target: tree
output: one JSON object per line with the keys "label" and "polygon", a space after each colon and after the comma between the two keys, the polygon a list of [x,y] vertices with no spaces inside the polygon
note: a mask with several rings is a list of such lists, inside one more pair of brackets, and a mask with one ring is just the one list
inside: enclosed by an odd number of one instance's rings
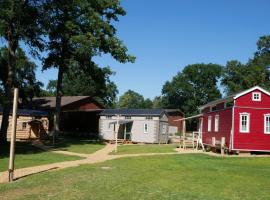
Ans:
{"label": "tree", "polygon": [[155,108],[163,108],[164,106],[163,105],[162,96],[156,96],[153,100],[152,104],[153,103],[152,107]]}
{"label": "tree", "polygon": [[17,0],[4,0],[0,2],[0,35],[1,39],[4,39],[7,49],[7,77],[3,83],[5,96],[4,102],[3,115],[1,127],[1,137],[2,141],[6,139],[6,135],[8,126],[9,118],[9,114],[11,106],[12,98],[12,89],[15,83],[15,76],[17,67],[16,60],[16,54],[19,47],[19,42],[23,41],[31,47],[31,51],[35,56],[39,53],[36,51],[42,49],[42,41],[41,37],[42,31],[40,24],[41,24],[40,16],[42,16],[39,11],[40,6],[44,1],[39,1],[29,0],[25,1]]}
{"label": "tree", "polygon": [[171,81],[167,81],[163,87],[162,92],[163,96],[162,99],[162,103],[165,108],[178,108],[182,110],[187,116],[197,113],[198,106],[205,104],[210,101],[220,98],[221,94],[218,88],[217,84],[222,72],[222,67],[216,64],[210,64],[195,64],[186,66],[183,71],[178,73]]}
{"label": "tree", "polygon": [[82,69],[89,69],[96,66],[93,60],[93,57],[103,54],[109,54],[116,60],[122,63],[129,62],[133,62],[135,58],[127,54],[127,49],[123,44],[116,36],[116,30],[113,24],[118,20],[118,16],[122,16],[125,15],[125,11],[120,5],[119,0],[82,0],[78,1],[60,0],[49,0],[45,8],[47,15],[47,31],[49,39],[49,43],[47,49],[49,53],[44,63],[43,70],[52,67],[58,68],[58,72],[56,96],[56,104],[55,131],[59,131],[59,120],[61,109],[61,97],[63,94],[63,76],[71,65],[79,67]]}
{"label": "tree", "polygon": [[[20,101],[22,105],[26,105],[31,104],[33,97],[39,95],[41,91],[42,83],[36,80],[35,71],[37,67],[34,63],[29,60],[22,49],[18,48],[16,55],[17,60],[16,64],[17,68],[15,76],[14,85],[15,87],[19,88],[19,95]],[[2,91],[5,86],[6,80],[8,77],[8,68],[7,64],[8,60],[8,52],[7,48],[1,48],[0,51],[0,87]],[[4,95],[4,92],[1,93]]]}
{"label": "tree", "polygon": [[144,100],[143,104],[143,108],[144,108],[148,109],[153,108],[153,101],[152,103],[151,99],[148,98]]}
{"label": "tree", "polygon": [[265,36],[260,37],[257,43],[257,53],[256,51],[255,56],[253,62],[257,63],[259,65],[267,66],[269,70],[270,62],[270,35],[267,35]]}
{"label": "tree", "polygon": [[119,99],[118,106],[120,108],[134,108],[132,109],[140,108],[144,108],[144,97],[138,93],[131,90],[129,90],[123,94]]}

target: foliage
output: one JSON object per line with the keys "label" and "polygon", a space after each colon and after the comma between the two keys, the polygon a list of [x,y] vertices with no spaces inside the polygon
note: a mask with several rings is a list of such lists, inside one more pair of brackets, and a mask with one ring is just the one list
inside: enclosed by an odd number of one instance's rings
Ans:
{"label": "foliage", "polygon": [[47,48],[48,52],[48,57],[45,59],[43,69],[54,67],[59,69],[58,73],[56,95],[56,121],[55,128],[57,132],[59,129],[59,120],[61,109],[60,104],[63,93],[63,89],[62,84],[63,76],[67,71],[70,66],[75,66],[85,71],[85,69],[95,69],[96,64],[94,62],[92,58],[104,54],[109,54],[116,60],[122,63],[129,62],[134,62],[135,58],[127,53],[127,49],[120,40],[116,37],[116,29],[113,24],[118,21],[118,17],[125,15],[125,11],[120,5],[120,0],[95,0],[91,1],[85,0],[76,1],[62,0],[49,0],[45,7],[48,24],[47,25],[47,31],[49,42]]}
{"label": "foliage", "polygon": [[171,81],[167,81],[163,87],[162,92],[163,96],[162,101],[163,106],[167,108],[178,108],[184,112],[188,116],[196,113],[198,106],[205,104],[210,101],[220,98],[221,94],[218,88],[218,81],[221,76],[222,71],[222,67],[216,64],[210,64],[195,64],[186,66],[183,71],[178,73]]}
{"label": "foliage", "polygon": [[29,0],[25,1],[17,0],[4,0],[0,2],[0,39],[3,39],[5,47],[7,47],[7,75],[6,80],[3,84],[4,90],[4,96],[6,97],[6,101],[4,101],[3,115],[1,127],[1,141],[6,141],[6,135],[9,122],[9,113],[11,108],[12,96],[12,88],[14,87],[16,76],[16,71],[18,68],[16,55],[19,47],[19,42],[23,42],[27,44],[31,49],[31,54],[38,56],[38,50],[42,50],[43,46],[43,42],[42,38],[43,30],[41,24],[43,24],[41,18],[42,14],[40,12],[40,7],[45,1],[39,1]]}
{"label": "foliage", "polygon": [[156,96],[153,100],[153,108],[163,108],[164,106],[163,107],[162,97],[160,96]]}
{"label": "foliage", "polygon": [[153,103],[151,99],[148,98],[144,100],[143,104],[143,108],[144,108],[148,109],[153,108]]}
{"label": "foliage", "polygon": [[119,97],[118,107],[121,108],[143,108],[144,106],[144,97],[138,93],[131,90],[126,91],[123,95]]}
{"label": "foliage", "polygon": [[[35,73],[37,66],[32,62],[28,59],[24,52],[21,48],[18,48],[17,52],[16,53],[16,63],[17,69],[15,75],[14,86],[18,88],[19,88],[19,96],[23,105],[27,104],[31,101],[34,96],[38,96],[41,92],[41,88],[43,85],[42,83],[36,80]],[[6,86],[5,84],[7,80],[8,76],[8,68],[7,64],[8,56],[8,52],[7,48],[1,48],[0,51],[0,86],[1,87],[3,92]]]}

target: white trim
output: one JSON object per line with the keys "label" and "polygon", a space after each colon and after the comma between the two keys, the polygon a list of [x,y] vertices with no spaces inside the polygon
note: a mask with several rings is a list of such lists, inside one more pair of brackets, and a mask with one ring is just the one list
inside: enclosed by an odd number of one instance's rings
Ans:
{"label": "white trim", "polygon": [[[235,116],[234,118],[235,111],[235,107],[234,105],[233,107],[232,108],[232,120],[231,135],[231,145],[230,149],[233,149],[234,143],[234,124]],[[235,105],[235,100],[234,99],[234,104]]]}
{"label": "white trim", "polygon": [[212,120],[212,116],[209,115],[208,118],[207,131],[210,132],[211,132]]}
{"label": "white trim", "polygon": [[[252,92],[252,101],[261,101],[261,92]],[[255,98],[255,95],[258,95],[258,98]]]}
{"label": "white trim", "polygon": [[[266,119],[268,117],[269,118],[269,121],[270,121],[270,114],[269,113],[268,114],[264,114],[264,134],[270,134],[270,124],[269,124],[268,129],[269,129],[268,131],[266,129],[267,128],[266,125],[268,125],[266,124]],[[270,122],[269,122],[270,123]]]}
{"label": "white trim", "polygon": [[[243,113],[239,113],[240,117],[239,115],[239,132],[242,133],[249,133],[250,131],[250,113],[245,112]],[[243,130],[242,127],[242,116],[246,116],[246,130]]]}
{"label": "white trim", "polygon": [[269,97],[270,95],[270,93],[264,89],[258,86],[254,86],[256,87],[253,87],[249,89],[242,92],[241,92],[234,97],[234,99],[236,99],[242,96],[255,90],[258,90],[268,95]]}
{"label": "white trim", "polygon": [[218,132],[219,130],[219,115],[215,115],[215,117],[214,124],[215,122],[214,127],[214,132]]}
{"label": "white trim", "polygon": [[143,128],[144,133],[148,133],[149,128],[148,123],[144,123]]}

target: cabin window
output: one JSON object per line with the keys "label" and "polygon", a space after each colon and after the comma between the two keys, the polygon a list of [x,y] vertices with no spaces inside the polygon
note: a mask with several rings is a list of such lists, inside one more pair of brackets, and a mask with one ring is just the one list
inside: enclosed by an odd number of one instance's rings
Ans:
{"label": "cabin window", "polygon": [[144,126],[144,133],[148,133],[148,124],[145,123]]}
{"label": "cabin window", "polygon": [[106,119],[112,119],[112,116],[106,116]]}
{"label": "cabin window", "polygon": [[264,114],[264,133],[266,134],[270,134],[270,114],[266,114],[265,116]]}
{"label": "cabin window", "polygon": [[240,113],[240,132],[244,133],[248,133],[250,128],[250,117],[249,113]]}
{"label": "cabin window", "polygon": [[151,116],[146,116],[146,120],[152,120],[154,118]]}
{"label": "cabin window", "polygon": [[217,132],[219,131],[219,115],[215,115],[215,126],[214,131]]}
{"label": "cabin window", "polygon": [[162,128],[162,134],[166,134],[167,127],[165,126],[167,125],[163,125]]}
{"label": "cabin window", "polygon": [[22,123],[22,128],[25,129],[27,128],[27,123],[25,122]]}
{"label": "cabin window", "polygon": [[208,116],[208,132],[211,132],[211,116]]}
{"label": "cabin window", "polygon": [[252,100],[255,101],[261,101],[261,93],[257,92],[253,92],[252,95]]}
{"label": "cabin window", "polygon": [[131,116],[125,116],[125,119],[131,119]]}

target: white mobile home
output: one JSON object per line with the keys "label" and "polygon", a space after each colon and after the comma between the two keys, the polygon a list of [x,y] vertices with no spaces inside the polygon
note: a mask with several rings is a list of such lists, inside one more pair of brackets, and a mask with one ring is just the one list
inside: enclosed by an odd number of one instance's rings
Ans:
{"label": "white mobile home", "polygon": [[[138,142],[147,143],[166,143],[168,140],[168,118],[166,112],[162,109],[106,109],[100,114],[99,129],[99,136],[105,140],[114,140],[116,137],[116,132],[118,132],[118,139],[123,139],[126,141]],[[117,123],[120,126],[117,129]]]}

